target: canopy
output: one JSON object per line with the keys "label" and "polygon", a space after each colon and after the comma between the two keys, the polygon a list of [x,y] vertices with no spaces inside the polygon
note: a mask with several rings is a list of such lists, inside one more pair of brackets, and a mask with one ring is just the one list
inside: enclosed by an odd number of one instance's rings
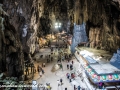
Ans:
{"label": "canopy", "polygon": [[120,82],[120,74],[115,73],[111,74],[107,75],[109,74],[105,75],[107,74],[100,75],[96,75],[98,74],[88,65],[84,65],[85,69],[85,71],[87,75],[93,82],[93,83],[106,82]]}

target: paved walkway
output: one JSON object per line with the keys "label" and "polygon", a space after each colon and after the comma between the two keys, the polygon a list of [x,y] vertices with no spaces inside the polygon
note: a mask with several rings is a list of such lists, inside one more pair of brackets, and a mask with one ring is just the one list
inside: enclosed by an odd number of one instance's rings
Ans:
{"label": "paved walkway", "polygon": [[[38,85],[39,84],[43,84],[44,85],[49,82],[52,88],[52,90],[65,90],[66,87],[67,89],[68,90],[74,90],[74,85],[78,86],[79,85],[83,88],[85,88],[85,90],[96,90],[94,89],[88,88],[90,87],[86,84],[85,80],[86,82],[85,77],[83,80],[83,77],[78,77],[78,75],[77,71],[80,70],[80,72],[82,72],[82,68],[80,66],[80,62],[79,64],[78,60],[74,57],[73,56],[70,62],[73,60],[74,62],[73,66],[74,68],[72,71],[67,69],[67,62],[66,60],[62,61],[63,69],[64,70],[60,69],[54,72],[51,71],[53,66],[56,64],[57,64],[57,57],[56,57],[58,54],[58,52],[55,52],[55,56],[53,57],[54,59],[53,61],[49,63],[46,63],[46,58],[45,60],[47,54],[50,54],[50,49],[48,48],[43,48],[45,49],[41,49],[40,51],[41,52],[36,55],[37,59],[38,60],[34,63],[37,68],[38,65],[42,65],[43,62],[45,62],[46,64],[46,67],[43,68],[45,72],[45,74],[40,77],[38,72],[34,74],[36,75],[34,76],[33,80],[37,80]],[[66,76],[67,73],[72,73],[70,72],[75,72],[76,74],[75,80],[71,80],[73,81],[71,82],[70,83]],[[62,86],[58,86],[57,80],[60,80],[61,77],[63,80],[63,84]],[[44,58],[45,59],[40,58],[39,59],[40,55],[45,55],[43,56]],[[55,51],[57,51],[56,49]]]}
{"label": "paved walkway", "polygon": [[[79,85],[84,88],[87,88],[86,84],[83,82],[82,82],[80,77],[76,77],[74,81],[73,79],[71,83],[70,83],[66,76],[66,74],[71,72],[75,72],[77,71],[79,67],[79,62],[75,59],[77,58],[70,59],[74,61],[73,67],[75,68],[71,71],[67,69],[67,63],[66,59],[65,61],[62,61],[63,69],[64,70],[60,69],[55,72],[51,72],[52,68],[56,63],[57,65],[57,62],[56,57],[52,62],[48,63],[45,62],[47,61],[45,60],[39,60],[36,62],[35,63],[36,68],[38,64],[39,65],[40,65],[44,62],[47,64],[45,65],[47,66],[43,68],[45,72],[45,74],[40,77],[38,72],[36,72],[34,77],[33,80],[37,80],[37,83],[45,85],[45,84],[49,82],[52,88],[52,90],[65,90],[66,87],[67,89],[68,90],[74,90],[74,85],[78,86]],[[59,81],[61,77],[63,80],[63,85],[58,87],[57,82],[58,79]],[[47,49],[49,52],[48,48],[44,50],[47,52]],[[42,50],[43,52],[43,49]],[[41,56],[41,53],[40,54]]]}

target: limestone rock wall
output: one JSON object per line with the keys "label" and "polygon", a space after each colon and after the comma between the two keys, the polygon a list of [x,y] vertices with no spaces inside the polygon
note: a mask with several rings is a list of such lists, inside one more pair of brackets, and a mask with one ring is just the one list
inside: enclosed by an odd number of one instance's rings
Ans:
{"label": "limestone rock wall", "polygon": [[[86,31],[89,38],[89,43],[91,48],[95,48],[108,50],[112,52],[115,52],[119,47],[120,49],[120,5],[119,0],[103,0],[105,1],[97,0],[75,0],[73,3],[74,6],[72,6],[73,5],[69,2],[72,2],[72,0],[67,0],[68,6],[68,12],[69,20],[72,22],[70,23],[74,22],[78,24],[80,24],[84,22],[86,23]],[[71,8],[70,7],[71,5]]]}
{"label": "limestone rock wall", "polygon": [[89,40],[91,49],[92,48],[100,48],[101,46],[101,33],[99,32],[101,32],[100,28],[90,28],[89,37],[90,35]]}
{"label": "limestone rock wall", "polygon": [[35,50],[36,41],[39,31],[39,27],[41,27],[40,21],[40,17],[41,17],[43,12],[42,11],[44,7],[43,6],[44,2],[41,0],[4,0],[3,4],[3,8],[9,15],[10,24],[14,26],[17,33],[18,33],[18,37],[20,38],[20,42],[22,43],[23,49],[24,52],[33,54]]}
{"label": "limestone rock wall", "polygon": [[22,77],[24,69],[24,58],[22,50],[22,45],[21,45],[19,37],[17,36],[17,32],[16,32],[14,27],[9,23],[8,15],[2,8],[2,6],[0,6],[0,73],[3,72],[7,75],[5,76],[12,76],[16,77],[20,80],[22,80]]}
{"label": "limestone rock wall", "polygon": [[[6,72],[7,77],[8,76],[10,76],[19,77],[17,78],[21,80],[23,79],[24,69],[24,61],[31,61],[32,59],[30,55],[31,53],[32,55],[35,51],[36,41],[40,31],[39,28],[41,27],[40,18],[41,17],[43,12],[41,10],[44,8],[43,5],[44,2],[40,0],[3,0],[3,1],[0,8],[0,29],[1,34],[0,37],[0,72]],[[4,23],[3,21],[4,18]],[[3,29],[4,27],[4,31]]]}
{"label": "limestone rock wall", "polygon": [[[35,51],[35,47],[37,42],[37,37],[44,37],[46,35],[51,33],[55,24],[55,22],[59,22],[58,21],[62,23],[62,28],[58,28],[61,29],[59,30],[66,29],[66,23],[67,10],[66,1],[62,0],[63,1],[57,0],[59,1],[53,0],[4,0],[3,4],[3,8],[9,15],[10,24],[14,26],[16,31],[17,31],[18,35],[19,39],[20,37],[20,42],[21,42],[23,47],[23,51],[26,53],[31,53],[32,55]],[[54,16],[56,17],[53,17]]]}
{"label": "limestone rock wall", "polygon": [[[0,19],[2,24],[1,23],[0,48],[0,72],[8,71],[7,72],[8,74],[6,75],[11,76],[16,76],[20,78],[22,76],[24,68],[24,61],[32,61],[30,60],[32,59],[30,55],[35,53],[36,47],[37,45],[38,47],[38,38],[43,37],[44,39],[44,36],[51,33],[51,30],[54,25],[56,21],[60,21],[65,24],[62,24],[63,29],[65,29],[66,25],[66,21],[67,11],[66,0],[64,3],[64,0],[60,1],[52,0],[3,0],[1,3],[0,13],[1,17]],[[2,31],[3,27],[3,24],[5,27],[4,32]],[[2,20],[2,18],[5,18],[4,24]],[[4,68],[6,70],[1,70]]]}

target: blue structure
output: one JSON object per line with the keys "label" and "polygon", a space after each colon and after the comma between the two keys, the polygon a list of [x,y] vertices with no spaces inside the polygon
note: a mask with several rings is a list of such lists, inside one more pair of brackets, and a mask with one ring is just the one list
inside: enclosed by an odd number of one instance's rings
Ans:
{"label": "blue structure", "polygon": [[87,42],[87,38],[85,28],[85,23],[81,24],[83,25],[78,25],[74,24],[73,36],[72,41],[71,48],[71,52],[74,53],[75,52],[75,48],[78,44],[83,42]]}
{"label": "blue structure", "polygon": [[117,68],[120,69],[120,48],[119,50],[118,48],[117,53],[114,53],[112,59],[111,57],[110,64],[111,64]]}
{"label": "blue structure", "polygon": [[89,56],[84,56],[86,55],[82,56],[87,60],[89,64],[92,64],[99,63],[91,57]]}

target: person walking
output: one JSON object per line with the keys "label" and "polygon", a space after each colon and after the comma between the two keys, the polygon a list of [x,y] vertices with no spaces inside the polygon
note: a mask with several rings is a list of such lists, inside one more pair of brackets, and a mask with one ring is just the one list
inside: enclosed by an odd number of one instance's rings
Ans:
{"label": "person walking", "polygon": [[62,86],[62,81],[63,81],[61,77],[60,82]]}
{"label": "person walking", "polygon": [[62,61],[64,61],[64,56],[62,54]]}
{"label": "person walking", "polygon": [[39,73],[42,69],[39,64]]}
{"label": "person walking", "polygon": [[67,60],[68,64],[70,60],[68,58]]}
{"label": "person walking", "polygon": [[73,68],[72,64],[70,64],[70,70],[74,69]]}
{"label": "person walking", "polygon": [[69,63],[67,63],[67,69],[69,69]]}
{"label": "person walking", "polygon": [[69,80],[70,75],[68,72],[66,75]]}
{"label": "person walking", "polygon": [[60,83],[59,79],[58,81],[57,79],[58,88],[60,84]]}
{"label": "person walking", "polygon": [[62,70],[63,72],[63,66],[61,62],[60,67]]}
{"label": "person walking", "polygon": [[74,62],[73,61],[72,59],[72,66]]}
{"label": "person walking", "polygon": [[42,66],[43,68],[43,64],[42,62]]}
{"label": "person walking", "polygon": [[76,85],[74,85],[74,90],[76,90]]}
{"label": "person walking", "polygon": [[43,75],[45,73],[43,69],[41,70],[42,72]]}
{"label": "person walking", "polygon": [[40,77],[42,77],[42,71],[39,72]]}
{"label": "person walking", "polygon": [[69,82],[72,82],[71,77],[69,77]]}
{"label": "person walking", "polygon": [[80,84],[78,87],[78,90],[80,90],[81,86],[80,88]]}
{"label": "person walking", "polygon": [[43,67],[45,67],[45,63],[43,63]]}
{"label": "person walking", "polygon": [[57,63],[60,62],[58,58]]}

